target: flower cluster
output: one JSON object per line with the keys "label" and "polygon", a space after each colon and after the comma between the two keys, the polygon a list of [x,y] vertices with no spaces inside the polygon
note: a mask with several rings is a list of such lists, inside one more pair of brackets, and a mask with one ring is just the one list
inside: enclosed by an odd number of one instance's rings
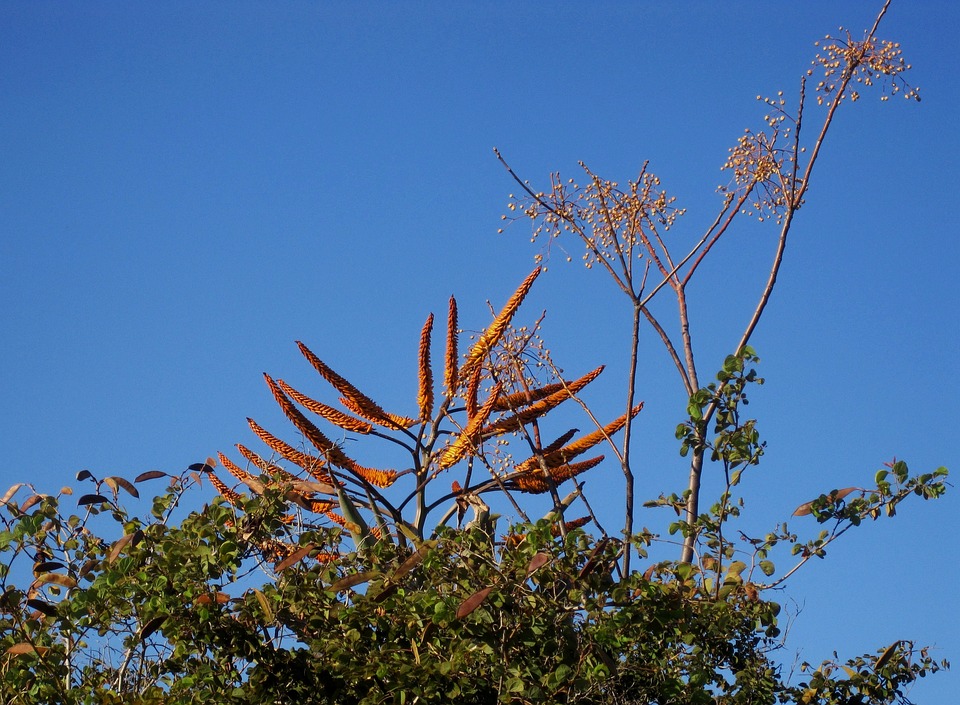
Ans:
{"label": "flower cluster", "polygon": [[585,245],[584,262],[588,269],[603,260],[620,269],[632,258],[654,253],[654,243],[660,238],[660,231],[668,231],[686,210],[674,205],[676,199],[661,188],[660,178],[644,168],[635,180],[630,180],[624,190],[617,182],[601,179],[580,162],[589,180],[583,186],[570,179],[563,182],[558,174],[551,174],[551,191],[537,193],[527,198],[512,197],[507,209],[519,212],[537,223],[530,240],[535,242],[542,233],[553,239],[565,231],[577,235]]}
{"label": "flower cluster", "polygon": [[[901,75],[912,67],[904,61],[899,43],[878,39],[868,34],[863,41],[854,41],[849,32],[840,27],[840,31],[846,35],[844,40],[827,35],[823,44],[817,42],[820,51],[812,63],[823,70],[823,78],[816,87],[818,94],[818,104],[823,104],[825,98],[834,93],[841,85],[845,87],[851,82],[870,87],[879,82],[883,87],[882,101],[887,101],[891,95],[901,94],[907,99],[920,100],[919,89],[908,84]],[[858,90],[848,90],[839,99],[849,96],[853,102],[860,98]],[[811,77],[815,71],[812,67],[806,74]]]}

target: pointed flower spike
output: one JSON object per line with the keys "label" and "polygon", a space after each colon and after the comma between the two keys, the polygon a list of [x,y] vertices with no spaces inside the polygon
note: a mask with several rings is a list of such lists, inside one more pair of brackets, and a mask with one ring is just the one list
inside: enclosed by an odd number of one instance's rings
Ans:
{"label": "pointed flower spike", "polygon": [[326,464],[322,458],[304,453],[296,449],[277,438],[258,425],[253,419],[247,418],[248,423],[253,431],[265,444],[282,457],[304,469],[319,482],[324,483],[336,484],[333,478],[324,468]]}
{"label": "pointed flower spike", "polygon": [[324,363],[301,342],[297,341],[298,347],[317,372],[351,402],[348,408],[369,420],[380,425],[392,428],[398,427],[407,428],[416,423],[416,419],[411,419],[386,413],[378,404],[361,392],[354,386],[335,372]]}
{"label": "pointed flower spike", "polygon": [[377,413],[372,413],[371,407],[359,404],[355,400],[348,397],[340,397],[339,400],[344,407],[356,414],[378,425],[393,429],[404,429],[409,428],[417,423],[417,419],[407,417],[393,414],[384,411],[378,407]]}
{"label": "pointed flower spike", "polygon": [[544,447],[542,451],[545,455],[553,452],[561,448],[565,444],[577,433],[579,429],[570,429],[551,443]]}
{"label": "pointed flower spike", "polygon": [[518,431],[526,424],[544,415],[563,402],[571,398],[600,375],[605,367],[601,366],[578,379],[561,387],[561,389],[542,400],[515,414],[497,421],[483,429],[483,437],[490,437],[508,432]]}
{"label": "pointed flower spike", "polygon": [[216,475],[212,470],[208,470],[207,473],[212,483],[219,493],[231,504],[238,507],[242,499],[241,495],[228,487]]}
{"label": "pointed flower spike", "polygon": [[328,438],[298,410],[286,396],[274,380],[268,375],[264,373],[264,377],[274,396],[284,413],[291,421],[317,449],[322,452],[329,462],[339,467],[346,468],[352,461]]}
{"label": "pointed flower spike", "polygon": [[421,333],[418,360],[419,364],[418,377],[419,386],[418,395],[418,404],[421,423],[429,420],[432,414],[434,400],[433,379],[430,357],[431,336],[434,318],[432,312],[428,317]]}
{"label": "pointed flower spike", "polygon": [[[532,468],[508,477],[522,493],[541,494],[549,491],[549,484],[539,469]],[[584,462],[565,464],[550,470],[550,475],[554,485],[558,485],[596,466],[603,461],[605,456],[602,455]]]}
{"label": "pointed flower spike", "polygon": [[453,397],[456,391],[458,372],[458,319],[457,304],[455,299],[452,295],[449,302],[447,325],[447,336],[445,356],[445,364],[444,383],[447,396]]}
{"label": "pointed flower spike", "polygon": [[276,380],[279,387],[292,399],[305,408],[337,426],[347,431],[366,435],[372,432],[373,427],[369,422],[350,416],[317,401],[299,392],[291,387],[282,380]]}
{"label": "pointed flower spike", "polygon": [[478,396],[483,367],[478,365],[474,370],[467,386],[465,402],[465,406],[468,419],[472,419],[477,413],[479,407]]}
{"label": "pointed flower spike", "polygon": [[459,374],[461,379],[467,379],[475,367],[480,365],[500,339],[508,327],[513,316],[529,292],[534,282],[541,272],[541,268],[537,267],[520,285],[491,324],[475,343],[468,354]]}
{"label": "pointed flower spike", "polygon": [[[628,417],[633,419],[642,409],[645,404],[641,403],[632,408],[629,414],[625,414],[603,428],[597,430],[558,450],[544,456],[544,461],[549,468],[554,468],[564,464],[616,433],[626,424]],[[536,456],[532,456],[518,465],[515,470],[522,471],[540,467],[540,459]]]}
{"label": "pointed flower spike", "polygon": [[473,453],[480,441],[482,428],[492,412],[493,407],[502,389],[502,384],[498,383],[483,406],[470,420],[462,432],[456,437],[455,441],[441,452],[437,462],[438,471],[444,470],[452,466],[468,455]]}
{"label": "pointed flower spike", "polygon": [[362,466],[354,461],[347,469],[356,476],[366,482],[379,488],[386,488],[393,484],[398,476],[397,470],[381,470]]}
{"label": "pointed flower spike", "polygon": [[278,475],[284,479],[290,481],[297,479],[288,473],[280,467],[267,461],[263,458],[241,444],[236,444],[236,447],[246,460],[256,466],[261,472],[270,475]]}
{"label": "pointed flower spike", "polygon": [[500,396],[494,408],[494,411],[514,411],[545,398],[563,389],[565,384],[557,382],[545,385],[536,389],[522,391],[507,395]]}
{"label": "pointed flower spike", "polygon": [[218,457],[221,465],[229,471],[234,477],[248,486],[254,492],[258,494],[262,494],[264,490],[264,486],[257,478],[243,470],[222,453],[218,452]]}

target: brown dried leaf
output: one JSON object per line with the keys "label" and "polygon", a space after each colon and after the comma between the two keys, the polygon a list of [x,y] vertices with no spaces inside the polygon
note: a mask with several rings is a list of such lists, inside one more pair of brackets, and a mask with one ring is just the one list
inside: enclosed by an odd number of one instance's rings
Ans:
{"label": "brown dried leaf", "polygon": [[27,498],[19,508],[21,512],[25,512],[40,502],[44,495],[37,494],[33,494]]}
{"label": "brown dried leaf", "polygon": [[398,580],[407,574],[423,561],[427,554],[438,544],[438,540],[427,540],[422,543],[416,552],[410,556],[390,575],[390,579],[395,581]]}
{"label": "brown dried leaf", "polygon": [[[825,496],[829,501],[827,503],[828,505],[840,500],[852,493],[860,490],[860,488],[852,487],[848,487],[840,490],[836,490]],[[793,516],[806,516],[812,514],[812,510],[813,504],[817,502],[820,498],[816,499],[800,505],[793,513]]]}

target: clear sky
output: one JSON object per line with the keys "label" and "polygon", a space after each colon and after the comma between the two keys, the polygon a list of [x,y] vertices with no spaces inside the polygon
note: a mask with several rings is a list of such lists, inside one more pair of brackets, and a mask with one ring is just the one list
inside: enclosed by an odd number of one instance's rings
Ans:
{"label": "clear sky", "polygon": [[[442,316],[450,293],[459,297],[463,327],[477,329],[489,322],[485,300],[501,304],[534,265],[526,223],[496,234],[513,184],[491,154],[496,145],[523,176],[543,185],[553,169],[575,176],[577,160],[622,183],[647,161],[688,212],[670,237],[691,242],[713,218],[726,148],[764,116],[756,94],[794,93],[820,38],[841,24],[861,34],[881,2],[807,2],[461,3],[2,3],[0,10],[0,300],[3,485],[29,480],[41,491],[55,492],[81,469],[130,477],[150,468],[175,472],[239,441],[254,445],[245,416],[288,431],[259,375],[263,370],[323,394],[292,341],[302,339],[330,365],[394,409],[414,407],[417,339],[428,311]],[[824,490],[871,483],[875,470],[896,454],[919,472],[945,465],[959,471],[955,411],[960,365],[957,137],[959,8],[954,2],[896,0],[878,34],[901,41],[924,102],[880,101],[876,92],[841,111],[804,208],[799,212],[778,289],[754,340],[768,384],[752,397],[768,453],[747,487],[748,509],[767,528]],[[960,662],[958,496],[905,504],[898,518],[852,531],[827,560],[807,567],[779,599],[796,612],[783,661],[857,655],[905,638],[936,646],[935,656]],[[555,258],[521,311],[531,321],[546,307],[546,336],[559,363],[572,374],[609,364],[588,398],[607,419],[619,413],[629,307],[598,272],[584,272],[573,244],[574,265]],[[752,227],[732,235],[691,295],[703,378],[732,350],[765,277],[776,232]],[[643,498],[682,489],[685,473],[672,433],[686,401],[653,338],[646,337],[640,395],[647,402],[637,438]],[[960,679],[955,672],[919,684],[911,696],[919,703],[953,703]],[[598,496],[618,496],[614,470],[589,482]],[[647,510],[638,522],[661,530],[669,517]],[[809,519],[790,521],[795,530],[815,531]]]}

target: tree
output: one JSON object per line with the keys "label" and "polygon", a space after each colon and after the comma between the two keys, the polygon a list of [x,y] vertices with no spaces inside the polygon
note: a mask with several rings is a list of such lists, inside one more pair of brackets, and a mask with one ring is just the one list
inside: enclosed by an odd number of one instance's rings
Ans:
{"label": "tree", "polygon": [[[580,393],[603,372],[602,366],[570,380],[562,375],[539,336],[539,322],[518,326],[514,320],[543,267],[535,268],[462,355],[456,299],[448,302],[442,373],[432,365],[434,318],[430,313],[420,334],[416,411],[410,416],[389,412],[299,342],[305,360],[339,396],[340,410],[266,374],[268,389],[303,441],[287,442],[250,419],[250,427],[270,453],[237,445],[246,467],[222,453],[173,476],[154,471],[135,478],[77,476],[94,486],[67,510],[68,487],[54,497],[18,483],[3,496],[1,637],[6,654],[0,684],[4,702],[401,702],[740,703],[904,703],[909,683],[944,666],[910,642],[900,641],[844,663],[823,663],[793,678],[777,661],[779,607],[769,593],[851,528],[889,514],[910,494],[932,500],[945,492],[945,469],[914,475],[896,459],[876,474],[873,487],[832,489],[797,508],[795,516],[811,516],[824,530],[806,539],[783,524],[755,538],[732,529],[745,506],[736,489],[764,454],[757,423],[745,410],[759,359],[749,344],[775,286],[792,223],[803,203],[819,155],[841,105],[858,100],[857,83],[915,99],[898,45],[875,38],[886,5],[865,37],[828,40],[814,63],[822,78],[814,90],[823,118],[809,143],[805,77],[794,114],[782,94],[768,100],[764,130],[745,132],[724,166],[732,174],[713,225],[680,256],[665,235],[683,213],[647,166],[624,189],[584,168],[585,186],[553,175],[548,190],[535,190],[498,157],[524,191],[510,209],[533,220],[535,236],[575,235],[585,246],[585,264],[605,270],[631,303],[630,365],[622,416],[597,420]],[[688,284],[722,237],[751,215],[778,226],[777,248],[758,305],[712,382],[703,384],[689,327]],[[644,320],[661,340],[689,401],[675,438],[691,466],[685,491],[648,502],[677,512],[663,534],[637,529],[631,430],[643,404],[637,402],[640,329]],[[598,447],[612,453],[624,476],[623,531],[608,533],[578,477],[605,462]],[[403,461],[399,469],[361,465],[330,432],[384,442]],[[147,516],[134,515],[119,501],[123,493],[139,498],[138,485],[167,477]],[[724,489],[705,511],[701,478],[708,461],[723,471]],[[675,332],[649,305],[653,298],[672,290],[679,314]],[[200,511],[185,512],[182,500],[209,480],[220,496]],[[581,433],[562,413],[579,405],[592,429]],[[665,557],[674,535],[679,535],[679,556]],[[773,559],[785,553],[792,565],[779,571]],[[504,510],[520,521],[508,527],[496,512]],[[230,487],[218,466],[247,489]]]}

